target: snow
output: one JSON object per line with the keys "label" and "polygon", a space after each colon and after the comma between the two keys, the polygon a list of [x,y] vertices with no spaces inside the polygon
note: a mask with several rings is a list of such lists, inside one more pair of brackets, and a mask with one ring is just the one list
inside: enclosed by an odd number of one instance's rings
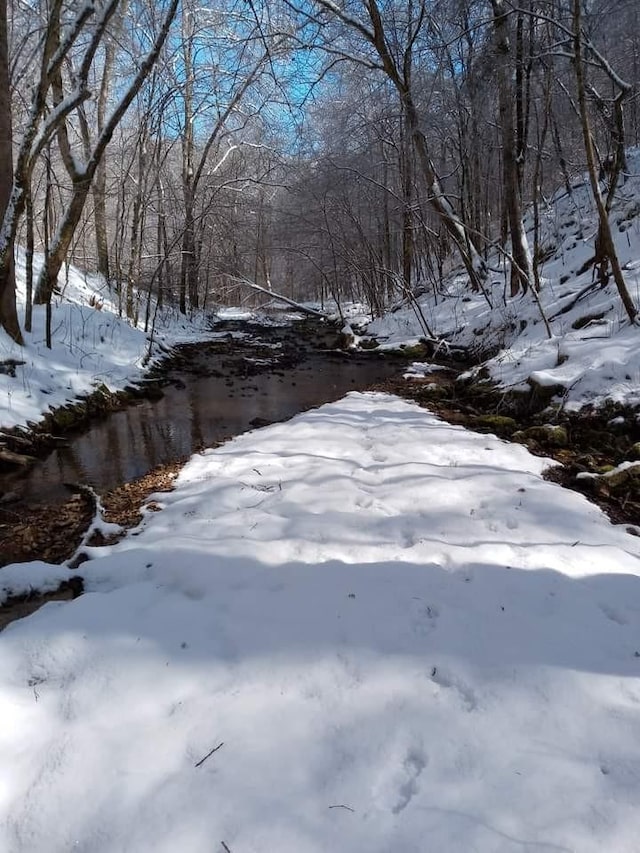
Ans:
{"label": "snow", "polygon": [[[577,410],[588,404],[599,406],[608,401],[631,406],[640,405],[640,336],[638,328],[630,326],[613,282],[601,289],[594,282],[592,268],[580,274],[580,269],[592,255],[598,220],[586,179],[575,182],[571,198],[562,190],[541,208],[541,245],[550,251],[549,259],[541,266],[542,286],[540,299],[554,336],[548,340],[539,309],[532,295],[505,300],[509,271],[497,253],[489,258],[489,267],[494,271],[488,286],[492,309],[483,295],[470,293],[467,276],[454,271],[445,281],[436,301],[430,293],[418,299],[420,308],[434,334],[476,353],[481,348],[492,356],[485,364],[492,379],[505,389],[525,387],[528,379],[556,389],[567,410]],[[613,234],[628,289],[637,307],[640,301],[640,147],[628,151],[629,175],[617,190],[611,216]],[[383,350],[413,344],[425,334],[413,308],[408,304],[367,325],[367,334],[379,341]],[[532,242],[533,220],[531,212],[524,221]]]}
{"label": "snow", "polygon": [[[640,540],[612,524],[587,499],[541,478],[548,461],[533,456],[523,447],[447,424],[425,410],[386,394],[355,394],[289,421],[254,431],[192,458],[178,477],[175,492],[152,496],[162,507],[118,545],[92,550],[94,559],[82,566],[88,592],[72,602],[52,603],[0,633],[0,849],[15,853],[221,851],[236,853],[387,853],[391,850],[493,853],[516,851],[637,851],[640,828]],[[48,571],[43,563],[11,567],[12,584]]]}
{"label": "snow", "polygon": [[444,371],[448,368],[441,365],[422,362],[413,362],[407,369],[407,371],[403,374],[403,378],[408,379],[421,379],[431,374]]}
{"label": "snow", "polygon": [[42,593],[56,590],[62,581],[68,580],[76,574],[63,566],[55,566],[40,561],[29,563],[26,572],[24,564],[17,564],[6,566],[0,570],[0,605],[6,602],[9,597],[29,595],[35,592]]}
{"label": "snow", "polygon": [[[447,424],[423,409],[388,394],[349,394],[345,399],[193,456],[176,480],[176,491],[151,496],[141,524],[116,545],[89,548],[90,531],[117,532],[101,518],[100,505],[80,548],[92,558],[76,572],[40,561],[0,569],[0,603],[15,595],[51,590],[75,574],[84,577],[86,593],[73,601],[52,602],[0,632],[0,851],[11,853],[143,853],[225,851],[233,853],[423,853],[427,850],[467,853],[638,851],[640,816],[640,538],[609,522],[586,498],[542,478],[551,461],[532,456],[524,447]],[[532,382],[556,391],[567,411],[608,401],[640,406],[640,331],[628,325],[613,286],[590,288],[592,271],[577,273],[591,253],[596,223],[586,183],[577,181],[571,197],[559,192],[541,212],[546,249],[541,300],[553,332],[549,339],[533,297],[504,299],[508,270],[492,257],[491,308],[482,294],[470,294],[465,276],[454,272],[442,285],[448,298],[419,297],[420,310],[436,335],[476,352],[492,350],[484,365],[501,388],[528,388]],[[53,306],[54,347],[46,350],[41,307],[23,349],[0,332],[0,361],[16,360],[16,375],[0,374],[0,427],[24,424],[103,383],[115,391],[143,376],[149,337],[119,317],[114,295],[99,278],[68,267]],[[618,249],[633,300],[640,302],[640,149],[629,153],[630,176],[619,188],[612,213]],[[399,307],[367,327],[382,351],[417,344],[425,333],[412,307]],[[154,360],[178,342],[216,338],[205,316],[188,321],[171,311],[159,315]],[[367,306],[343,305],[337,312],[358,342]],[[438,367],[414,361],[405,378],[429,382]],[[218,310],[219,319],[254,320],[243,307]],[[24,257],[17,263],[19,311],[24,312]],[[626,461],[608,474],[577,477],[614,476],[640,464]],[[293,315],[287,310],[270,321],[285,325]]]}
{"label": "snow", "polygon": [[[38,421],[48,411],[104,385],[112,391],[119,390],[141,378],[153,363],[172,345],[212,337],[205,315],[188,320],[175,312],[159,312],[151,362],[146,364],[150,336],[144,333],[142,320],[137,327],[118,317],[116,296],[99,276],[85,274],[70,265],[59,278],[61,293],[53,297],[52,310],[53,347],[49,351],[45,344],[45,308],[34,305],[32,333],[25,333],[25,347],[18,346],[0,329],[0,363],[9,359],[25,363],[16,365],[15,377],[0,372],[0,427],[6,428]],[[23,329],[26,286],[24,253],[19,252],[16,266],[18,311]],[[43,259],[37,256],[34,261],[34,279]]]}
{"label": "snow", "polygon": [[617,474],[640,466],[640,461],[624,461],[614,468],[602,475],[605,478],[614,478]]}

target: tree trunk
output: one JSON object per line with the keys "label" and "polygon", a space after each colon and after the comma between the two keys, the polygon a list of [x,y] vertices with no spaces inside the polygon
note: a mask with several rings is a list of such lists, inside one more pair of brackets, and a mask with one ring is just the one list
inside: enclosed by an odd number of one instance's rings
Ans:
{"label": "tree trunk", "polygon": [[34,304],[48,304],[56,287],[58,275],[66,258],[68,250],[74,235],[76,227],[81,217],[85,201],[90,189],[91,183],[90,178],[86,178],[74,182],[73,194],[65,212],[65,215],[53,240],[50,252],[46,258],[39,276],[34,300]]}
{"label": "tree trunk", "polygon": [[136,272],[138,268],[138,264],[137,260],[140,254],[141,230],[140,223],[142,203],[142,193],[139,185],[134,200],[132,208],[132,215],[130,233],[130,247],[129,260],[126,281],[126,315],[129,320],[134,320],[134,293],[136,282]]}
{"label": "tree trunk", "polygon": [[194,173],[194,127],[193,102],[195,81],[193,64],[195,21],[195,9],[184,7],[182,17],[182,55],[184,79],[182,95],[184,129],[182,133],[182,176],[184,211],[184,229],[182,243],[180,281],[179,309],[182,314],[187,313],[187,295],[191,298],[195,242],[194,206],[195,202]]}
{"label": "tree trunk", "polygon": [[134,302],[134,291],[140,279],[143,234],[145,217],[144,210],[144,197],[146,193],[147,151],[147,131],[146,122],[143,121],[138,140],[138,175],[135,195],[133,203],[130,236],[130,252],[127,272],[126,313],[129,320],[136,321],[136,314]]}
{"label": "tree trunk", "polygon": [[34,236],[33,201],[30,187],[26,199],[26,224],[27,228],[26,239],[26,279],[25,314],[24,325],[27,332],[32,332],[33,279]]}
{"label": "tree trunk", "polygon": [[412,207],[413,199],[413,164],[411,147],[406,144],[405,121],[404,115],[401,119],[401,137],[400,144],[402,180],[402,271],[403,285],[407,294],[411,291],[412,285],[414,248],[413,229],[413,211]]}
{"label": "tree trunk", "polygon": [[110,279],[110,274],[107,229],[106,206],[106,168],[102,162],[96,171],[92,192],[94,208],[94,220],[97,260],[97,270],[108,283]]}
{"label": "tree trunk", "polygon": [[[130,105],[144,83],[156,61],[166,39],[178,5],[178,0],[171,0],[160,30],[150,51],[139,65],[136,75],[111,115],[92,151],[88,161],[81,170],[74,164],[69,171],[73,178],[73,191],[62,222],[52,245],[52,249],[39,277],[34,301],[38,304],[47,304],[51,297],[58,276],[82,213],[97,168],[116,129]],[[63,156],[66,133],[66,127],[58,126],[58,138]]]}
{"label": "tree trunk", "polygon": [[192,276],[191,268],[194,260],[195,242],[195,225],[193,211],[193,200],[189,194],[189,187],[185,186],[184,190],[185,204],[185,214],[184,231],[182,240],[179,305],[179,309],[182,314],[187,314],[187,293],[191,298]]}
{"label": "tree trunk", "polygon": [[439,216],[456,247],[470,280],[472,288],[481,291],[486,272],[485,265],[461,220],[457,215],[443,189],[430,156],[426,139],[421,129],[417,112],[410,93],[405,90],[403,99],[406,108],[407,118],[420,168],[429,192],[429,202]]}
{"label": "tree trunk", "polygon": [[372,29],[352,17],[332,0],[315,0],[316,4],[338,18],[372,45],[379,57],[383,71],[396,89],[406,113],[407,120],[417,157],[417,166],[423,177],[428,194],[428,201],[441,220],[458,251],[461,260],[469,277],[471,287],[482,291],[489,302],[483,282],[486,278],[486,265],[476,249],[472,238],[444,190],[430,155],[428,143],[420,124],[419,116],[413,96],[411,79],[413,46],[425,19],[424,5],[416,18],[409,21],[407,41],[400,62],[390,46],[392,42],[385,31],[381,10],[376,0],[365,0],[364,4]]}
{"label": "tree trunk", "polygon": [[[96,170],[92,189],[97,261],[97,269],[108,283],[110,276],[107,229],[106,204],[106,164],[101,160]],[[98,134],[102,133],[105,118],[111,79],[111,73],[115,57],[115,44],[112,40],[108,40],[105,46],[104,66],[96,110],[97,130]]]}
{"label": "tree trunk", "polygon": [[[521,291],[525,293],[534,280],[531,258],[522,218],[521,181],[521,165],[519,161],[523,156],[523,151],[516,151],[518,143],[514,113],[514,91],[511,82],[512,76],[508,10],[503,0],[491,0],[494,17],[493,21],[499,92],[498,94],[503,161],[504,201],[511,241],[511,250],[514,263],[511,266],[511,297]],[[519,89],[517,100],[518,124],[522,135],[524,120],[523,115],[522,92]]]}
{"label": "tree trunk", "polygon": [[[12,211],[8,209],[13,187],[13,163],[12,140],[11,100],[8,58],[7,15],[7,0],[0,0],[0,215],[5,221],[8,214],[12,216]],[[16,304],[15,270],[13,253],[14,249],[12,238],[0,261],[0,325],[16,343],[22,344],[23,340],[18,319]],[[3,229],[7,230],[6,220],[3,225]]]}
{"label": "tree trunk", "polygon": [[615,247],[608,214],[598,181],[598,174],[586,98],[586,90],[582,49],[581,0],[573,0],[574,60],[579,109],[590,183],[597,210],[599,223],[598,241],[600,250],[609,260],[617,289],[630,321],[634,323],[638,313],[626,285]]}

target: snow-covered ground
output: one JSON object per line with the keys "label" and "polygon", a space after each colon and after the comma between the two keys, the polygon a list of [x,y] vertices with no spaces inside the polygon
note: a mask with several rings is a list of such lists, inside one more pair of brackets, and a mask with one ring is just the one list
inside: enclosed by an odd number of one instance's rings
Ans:
{"label": "snow-covered ground", "polygon": [[[552,329],[552,339],[547,338],[538,305],[531,295],[504,300],[506,275],[493,271],[487,287],[492,309],[483,295],[469,293],[467,280],[461,275],[449,277],[438,300],[425,296],[419,299],[420,308],[433,333],[472,350],[493,349],[497,354],[487,364],[490,374],[505,389],[523,386],[530,377],[536,384],[558,386],[558,397],[569,410],[610,400],[634,406],[640,404],[640,328],[630,327],[613,282],[603,289],[596,286],[578,298],[594,281],[592,268],[577,274],[594,252],[597,220],[586,175],[576,178],[571,197],[562,189],[541,208],[541,244],[550,257],[541,267],[542,284],[541,303]],[[614,235],[627,286],[636,305],[640,308],[640,149],[631,149],[628,158],[629,177],[618,188],[611,216]],[[379,340],[382,348],[415,343],[426,333],[415,310],[408,305],[370,324],[367,332]],[[496,253],[489,260],[494,271],[505,265]],[[532,241],[533,221],[531,213],[524,222]]]}
{"label": "snow-covered ground", "polygon": [[[572,851],[636,853],[640,836],[640,540],[612,524],[583,497],[541,479],[546,462],[524,448],[448,425],[424,410],[388,395],[351,394],[347,398],[195,456],[179,476],[175,492],[158,496],[163,511],[148,514],[139,530],[82,566],[89,592],[71,603],[52,603],[0,633],[0,850],[10,853],[176,853],[328,853]],[[10,570],[13,586],[34,569],[27,565]],[[61,569],[37,564],[39,578]]]}

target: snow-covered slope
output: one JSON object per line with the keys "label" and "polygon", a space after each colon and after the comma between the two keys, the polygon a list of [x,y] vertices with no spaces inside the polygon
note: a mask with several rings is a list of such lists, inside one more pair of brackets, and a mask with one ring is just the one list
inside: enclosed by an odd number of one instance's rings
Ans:
{"label": "snow-covered slope", "polygon": [[581,496],[541,479],[542,461],[521,447],[448,425],[422,409],[389,396],[352,394],[342,401],[253,433],[190,460],[173,493],[159,496],[166,509],[149,515],[141,531],[82,567],[89,592],[72,603],[51,604],[0,633],[0,849],[9,853],[224,853],[408,853],[637,852],[640,827],[640,541],[617,528]]}
{"label": "snow-covered slope", "polygon": [[[541,244],[548,259],[542,267],[541,304],[551,324],[553,337],[548,340],[538,307],[531,295],[505,300],[505,274],[492,273],[488,287],[491,309],[482,294],[471,294],[463,276],[452,276],[445,284],[445,298],[420,298],[421,309],[434,333],[478,352],[491,350],[498,353],[487,365],[493,378],[504,388],[518,387],[530,377],[538,383],[558,386],[560,396],[569,408],[591,403],[600,404],[607,399],[632,405],[640,405],[640,328],[630,327],[613,282],[605,288],[589,287],[593,282],[593,269],[577,274],[593,254],[597,223],[589,186],[584,177],[576,181],[570,196],[562,189],[541,208]],[[640,307],[640,149],[632,149],[628,156],[629,175],[618,189],[611,217],[616,244],[629,290],[636,305]],[[386,346],[415,341],[423,332],[412,307],[406,307],[370,324],[368,331]],[[489,261],[493,270],[501,267],[500,257],[494,254]],[[530,235],[534,224],[530,213],[525,223]]]}
{"label": "snow-covered slope", "polygon": [[[25,334],[25,347],[18,346],[0,329],[0,362],[16,361],[15,375],[0,372],[0,428],[38,420],[46,412],[82,394],[90,393],[103,383],[111,390],[117,390],[140,378],[144,372],[143,360],[149,349],[148,335],[144,333],[142,320],[137,327],[118,317],[116,298],[100,277],[83,274],[72,266],[59,279],[60,294],[55,296],[52,303],[52,349],[47,349],[45,342],[45,310],[43,306],[34,306],[33,332]],[[203,317],[190,322],[175,311],[158,313],[156,320],[155,341],[166,346],[203,336],[206,325]],[[24,328],[25,282],[24,255],[19,251],[17,261],[17,298],[20,320]],[[41,259],[35,258],[36,273]],[[152,353],[156,357],[159,352],[157,346]]]}

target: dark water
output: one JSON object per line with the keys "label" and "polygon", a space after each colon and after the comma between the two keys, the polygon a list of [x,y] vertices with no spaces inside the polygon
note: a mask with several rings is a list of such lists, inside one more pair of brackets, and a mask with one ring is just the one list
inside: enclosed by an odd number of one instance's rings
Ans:
{"label": "dark water", "polygon": [[[139,477],[160,464],[182,459],[195,451],[253,428],[252,421],[257,418],[272,422],[286,419],[301,411],[338,399],[351,390],[362,390],[399,372],[400,365],[377,357],[346,357],[338,353],[321,352],[307,343],[300,363],[294,366],[255,364],[256,353],[264,357],[265,351],[255,351],[256,340],[233,346],[233,352],[221,353],[203,349],[190,357],[189,364],[170,372],[162,400],[141,402],[107,416],[54,451],[16,485],[23,499],[33,503],[51,503],[69,497],[64,482],[91,484],[100,494]],[[289,342],[289,352],[300,353],[300,348]],[[278,332],[266,333],[272,344]],[[245,375],[248,371],[264,371],[254,375]]]}

